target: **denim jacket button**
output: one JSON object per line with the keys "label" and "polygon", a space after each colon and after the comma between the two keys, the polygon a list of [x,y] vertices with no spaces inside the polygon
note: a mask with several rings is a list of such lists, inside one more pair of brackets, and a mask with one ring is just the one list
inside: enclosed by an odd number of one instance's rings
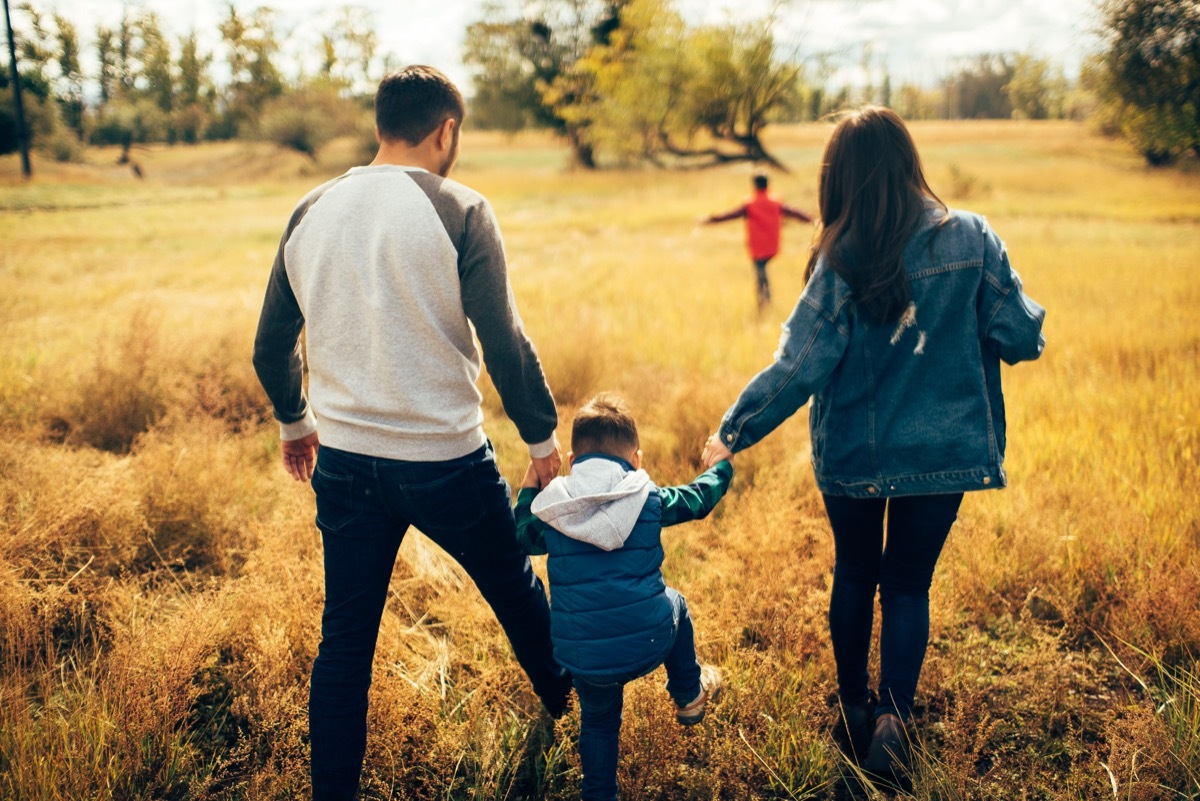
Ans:
{"label": "denim jacket button", "polygon": [[991,477],[989,476],[985,476],[981,482],[985,485],[990,485],[991,481]]}
{"label": "denim jacket button", "polygon": [[734,438],[735,437],[731,434],[727,434],[726,439],[728,442],[732,442]]}
{"label": "denim jacket button", "polygon": [[868,493],[873,495],[877,493],[878,490],[873,486],[871,486],[867,488]]}
{"label": "denim jacket button", "polygon": [[892,491],[893,491],[896,489],[895,485],[890,485],[889,489]]}

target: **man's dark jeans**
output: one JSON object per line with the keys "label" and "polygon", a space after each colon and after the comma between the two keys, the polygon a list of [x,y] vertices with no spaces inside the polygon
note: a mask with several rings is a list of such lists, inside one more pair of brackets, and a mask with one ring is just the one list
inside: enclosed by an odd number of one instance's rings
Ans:
{"label": "man's dark jeans", "polygon": [[508,483],[499,475],[490,443],[465,457],[443,462],[406,462],[360,455],[321,446],[312,483],[317,499],[317,524],[322,533],[325,573],[325,604],[322,619],[322,638],[312,674],[309,709],[313,794],[315,799],[352,799],[357,789],[365,750],[368,691],[374,650],[395,558],[406,530],[413,524],[460,563],[494,611],[537,694],[546,697],[562,696],[570,678],[555,662],[549,635],[549,608],[543,586],[516,542]]}
{"label": "man's dark jeans", "polygon": [[[881,611],[879,704],[875,714],[892,713],[905,720],[909,717],[928,642],[929,622],[929,590],[937,560],[959,509],[962,493],[878,499],[865,499],[825,495],[824,500],[834,534],[836,555],[829,618],[841,700],[848,705],[864,703],[869,693],[867,668],[876,591],[878,587]],[[884,548],[883,517],[887,510],[887,542]]]}
{"label": "man's dark jeans", "polygon": [[619,734],[622,721],[624,687],[627,683],[651,672],[661,664],[665,665],[668,678],[667,690],[677,706],[687,706],[699,696],[701,689],[701,670],[696,657],[693,626],[685,598],[669,586],[665,591],[674,608],[675,632],[664,659],[623,674],[575,676],[574,681],[580,707],[581,725],[579,737],[579,747],[582,772],[582,801],[616,801]]}

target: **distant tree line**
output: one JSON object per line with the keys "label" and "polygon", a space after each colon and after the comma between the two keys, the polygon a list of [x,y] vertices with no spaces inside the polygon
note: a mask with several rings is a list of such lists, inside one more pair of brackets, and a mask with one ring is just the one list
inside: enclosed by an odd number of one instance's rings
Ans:
{"label": "distant tree line", "polygon": [[[120,18],[98,26],[86,45],[75,25],[59,13],[45,14],[34,1],[15,6],[14,22],[28,131],[33,142],[63,161],[77,157],[81,143],[121,145],[126,155],[134,144],[150,142],[190,143],[231,138],[267,138],[312,156],[333,136],[358,132],[369,125],[369,102],[373,81],[382,72],[373,20],[363,8],[347,4],[331,13],[328,28],[317,44],[320,60],[314,70],[289,76],[282,71],[282,41],[273,10],[265,5],[243,14],[230,2],[219,25],[220,43],[215,52],[204,51],[194,31],[175,38],[167,34],[158,13],[126,7]],[[0,77],[0,153],[13,151],[18,143],[9,75],[6,69]],[[91,50],[93,68],[85,69],[85,46]]]}
{"label": "distant tree line", "polygon": [[801,56],[775,39],[773,16],[747,25],[688,25],[669,0],[521,0],[489,3],[467,32],[465,60],[474,70],[472,115],[476,125],[504,130],[543,126],[558,130],[570,144],[580,165],[591,167],[600,159],[691,166],[746,160],[778,163],[762,146],[761,131],[771,122],[816,120],[851,105],[872,102],[890,106],[909,119],[1092,119],[1107,133],[1126,136],[1153,165],[1169,163],[1184,153],[1200,154],[1200,4],[1194,0],[1103,0],[1099,8],[1107,47],[1086,65],[1078,81],[1068,80],[1059,64],[1029,53],[992,53],[958,61],[934,87],[896,82],[866,49],[858,72],[866,81],[837,87],[834,54]]}
{"label": "distant tree line", "polygon": [[[1098,9],[1106,43],[1072,82],[1052,60],[1025,53],[990,53],[959,61],[932,87],[894,81],[885,66],[864,49],[854,85],[835,86],[845,54],[802,55],[777,38],[774,15],[745,24],[696,25],[685,20],[671,0],[491,0],[467,30],[463,60],[473,70],[470,123],[508,131],[540,126],[560,133],[582,167],[637,162],[684,168],[747,160],[783,166],[763,145],[762,131],[771,123],[814,120],[860,102],[882,103],[910,119],[1093,119],[1106,133],[1127,137],[1151,164],[1167,164],[1185,155],[1200,156],[1200,4],[1194,0],[1101,0]],[[331,12],[317,48],[319,64],[284,74],[283,39],[268,5],[243,14],[230,3],[219,26],[220,44],[205,52],[194,32],[172,38],[155,12],[126,8],[120,18],[98,26],[86,45],[71,21],[28,0],[17,6],[19,59],[30,138],[59,159],[75,158],[83,142],[129,147],[142,142],[195,142],[208,139],[265,138],[312,156],[333,136],[355,133],[370,141],[369,94],[385,68],[369,12],[351,4]],[[0,153],[15,149],[17,142],[11,87],[6,73],[0,76]]]}

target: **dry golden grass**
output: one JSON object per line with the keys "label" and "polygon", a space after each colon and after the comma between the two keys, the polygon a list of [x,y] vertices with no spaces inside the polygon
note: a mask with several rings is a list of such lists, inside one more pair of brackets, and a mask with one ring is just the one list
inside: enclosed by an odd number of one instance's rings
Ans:
{"label": "dry golden grass", "polygon": [[[263,147],[236,144],[138,151],[147,179],[136,182],[110,151],[91,151],[84,166],[36,162],[37,181],[21,185],[12,156],[0,160],[0,727],[0,799],[290,798],[307,792],[306,685],[318,638],[322,585],[311,495],[279,470],[277,437],[248,361],[266,274],[288,211],[310,186],[350,164],[349,142],[318,165]],[[931,123],[912,126],[933,184],[949,202],[988,214],[1033,296],[1049,309],[1046,356],[1005,373],[1010,419],[1009,490],[968,496],[934,581],[932,642],[920,688],[914,799],[1200,799],[1200,526],[1195,488],[1200,482],[1200,175],[1145,170],[1134,155],[1071,124]],[[468,132],[456,177],[490,196],[505,232],[517,297],[568,424],[576,405],[601,388],[624,393],[640,420],[649,471],[663,483],[686,480],[696,469],[700,443],[749,377],[769,361],[781,323],[801,289],[807,229],[791,226],[772,272],[776,304],[759,317],[739,227],[696,228],[697,217],[733,205],[747,190],[749,171],[572,173],[563,150],[544,136],[505,137]],[[675,726],[659,673],[629,687],[620,782],[628,799],[850,798],[858,782],[831,742],[833,670],[825,619],[833,547],[809,465],[805,412],[738,459],[734,490],[710,519],[666,532],[666,578],[690,599],[702,657],[725,668],[728,692],[695,731]],[[377,653],[363,797],[409,799],[569,799],[578,794],[577,712],[552,727],[544,720],[495,620],[453,562],[416,533],[401,548]],[[777,129],[770,144],[795,170],[773,180],[779,195],[810,209],[825,126]],[[507,477],[519,480],[526,457],[492,390],[486,386],[487,425]]]}

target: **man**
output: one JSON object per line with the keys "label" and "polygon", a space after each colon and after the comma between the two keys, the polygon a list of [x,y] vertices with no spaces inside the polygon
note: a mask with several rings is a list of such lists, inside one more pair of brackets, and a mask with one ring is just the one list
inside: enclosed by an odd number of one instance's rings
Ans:
{"label": "man", "polygon": [[[443,74],[429,67],[412,66],[383,78],[374,101],[379,153],[370,165],[355,168],[312,191],[294,210],[272,268],[255,343],[254,366],[280,420],[284,468],[298,481],[312,479],[323,546],[326,594],[319,651],[313,669],[309,707],[313,792],[316,799],[350,799],[356,792],[365,750],[367,701],[373,654],[393,564],[406,529],[413,524],[462,564],[496,614],[534,688],[553,716],[564,713],[571,677],[555,663],[549,636],[549,610],[543,587],[516,543],[509,492],[482,428],[481,396],[476,386],[480,365],[470,326],[474,325],[489,375],[528,449],[542,485],[558,473],[557,412],[535,350],[525,333],[509,286],[501,237],[490,205],[480,194],[446,178],[456,158],[464,107],[459,91]],[[309,391],[303,391],[300,329],[305,328]]]}
{"label": "man", "polygon": [[740,218],[746,218],[747,247],[756,271],[756,294],[759,311],[768,304],[771,298],[767,267],[767,263],[779,252],[781,221],[782,216],[805,222],[812,222],[811,216],[776,199],[768,193],[769,180],[766,174],[756,173],[753,177],[754,195],[736,209],[723,214],[714,214],[702,219],[701,224],[708,225]]}

